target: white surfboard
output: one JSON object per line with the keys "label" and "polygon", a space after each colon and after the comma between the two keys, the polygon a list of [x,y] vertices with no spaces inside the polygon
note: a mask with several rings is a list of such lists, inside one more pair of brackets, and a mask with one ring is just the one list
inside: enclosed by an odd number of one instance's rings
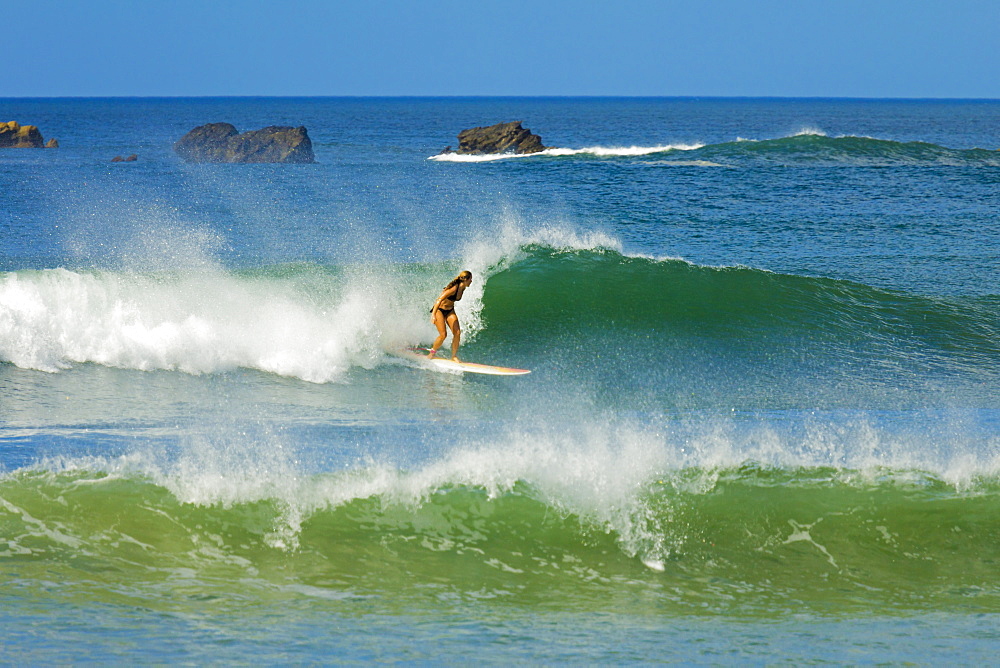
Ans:
{"label": "white surfboard", "polygon": [[448,358],[431,358],[427,357],[428,350],[424,348],[409,348],[404,351],[406,357],[422,362],[436,369],[468,373],[475,373],[491,375],[522,375],[530,373],[531,370],[497,366],[468,362],[455,362]]}

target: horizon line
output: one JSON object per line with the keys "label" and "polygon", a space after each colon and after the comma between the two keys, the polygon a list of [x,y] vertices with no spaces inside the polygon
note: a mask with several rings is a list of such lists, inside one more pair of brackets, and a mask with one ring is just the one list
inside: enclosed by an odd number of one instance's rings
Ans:
{"label": "horizon line", "polygon": [[884,97],[840,96],[726,95],[602,95],[592,94],[570,95],[230,95],[56,95],[0,96],[0,100],[134,100],[259,99],[263,100],[280,99],[370,99],[421,100],[444,99],[465,100],[488,99],[526,99],[551,100],[566,99],[679,100],[814,100],[843,101],[976,101],[989,102],[1000,101],[1000,98],[982,97],[946,97],[930,96],[918,97],[890,96]]}

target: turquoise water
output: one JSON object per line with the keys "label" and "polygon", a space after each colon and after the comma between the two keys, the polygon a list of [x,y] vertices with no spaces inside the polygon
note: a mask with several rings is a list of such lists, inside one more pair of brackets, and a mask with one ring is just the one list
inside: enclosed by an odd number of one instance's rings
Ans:
{"label": "turquoise water", "polygon": [[[5,661],[277,662],[486,660],[492,662],[828,662],[991,661],[997,647],[1000,476],[1000,152],[1000,103],[985,101],[598,99],[7,99],[0,111],[61,141],[59,150],[0,152],[0,524],[0,655]],[[246,130],[273,124],[306,125],[314,144],[316,165],[184,165],[170,145],[193,126],[220,120]],[[461,268],[477,277],[460,305],[464,359],[533,369],[527,377],[503,378],[428,372],[394,352],[434,338],[426,308]],[[437,157],[462,128],[518,119],[556,149],[534,156]],[[134,154],[138,162],[110,164],[112,156]]]}

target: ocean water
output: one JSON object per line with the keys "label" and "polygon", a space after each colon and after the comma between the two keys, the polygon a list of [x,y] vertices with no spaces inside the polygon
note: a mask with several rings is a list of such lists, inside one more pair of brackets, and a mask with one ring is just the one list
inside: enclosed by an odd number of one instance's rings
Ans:
{"label": "ocean water", "polygon": [[[979,663],[995,660],[1000,636],[1000,101],[678,99],[285,99],[0,99],[0,119],[35,125],[61,149],[0,151],[0,662],[402,662]],[[246,131],[270,125],[306,125],[317,157],[314,165],[188,165],[173,155],[171,144],[196,125],[222,120]],[[463,268],[476,276],[460,305],[464,359],[533,369],[526,377],[493,377],[431,372],[396,353],[434,338],[427,310],[444,285]],[[554,149],[533,156],[438,156],[463,128],[519,119]]]}

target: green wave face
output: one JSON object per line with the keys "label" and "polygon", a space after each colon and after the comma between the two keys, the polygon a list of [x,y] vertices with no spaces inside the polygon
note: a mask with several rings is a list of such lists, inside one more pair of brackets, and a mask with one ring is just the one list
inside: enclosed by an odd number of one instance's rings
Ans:
{"label": "green wave face", "polygon": [[[661,260],[624,256],[614,251],[561,251],[538,246],[528,248],[529,256],[490,278],[486,299],[490,327],[495,328],[513,320],[518,328],[528,321],[553,328],[566,325],[598,330],[621,326],[704,333],[720,338],[764,334],[786,329],[835,340],[854,334],[861,338],[873,330],[893,335],[905,334],[942,348],[957,349],[966,344],[996,352],[1000,347],[992,343],[1000,325],[999,301],[994,297],[946,301],[878,289],[847,281],[780,274],[744,267],[705,267],[678,260]],[[944,344],[957,335],[957,342]]]}
{"label": "green wave face", "polygon": [[[136,596],[169,609],[189,606],[188,593],[241,600],[241,591],[275,601],[315,590],[330,599],[376,597],[404,608],[443,596],[486,597],[532,608],[611,610],[624,601],[641,613],[793,614],[798,610],[840,615],[867,610],[961,609],[986,612],[1000,604],[996,567],[1000,554],[1000,483],[983,479],[964,492],[928,476],[886,471],[874,477],[826,469],[775,470],[748,467],[724,470],[691,470],[647,481],[623,504],[588,509],[523,481],[501,491],[447,483],[405,500],[399,488],[337,503],[267,499],[231,504],[185,504],[164,488],[143,479],[106,477],[95,473],[19,473],[0,480],[0,529],[5,540],[0,559],[9,582],[69,582],[86,597],[123,603]],[[359,481],[356,476],[311,478],[310,493],[343,491]]]}
{"label": "green wave face", "polygon": [[614,251],[559,251],[535,246],[523,260],[490,278],[484,294],[484,330],[476,340],[499,352],[512,345],[529,359],[522,364],[571,370],[577,379],[592,379],[627,395],[633,388],[652,393],[680,395],[709,388],[722,394],[739,393],[741,406],[749,396],[759,406],[795,405],[799,399],[819,405],[844,405],[844,388],[879,407],[886,385],[919,393],[931,383],[942,383],[961,395],[1000,381],[1000,303],[993,297],[938,299],[878,289],[846,281],[779,274],[744,267],[716,268],[693,265],[682,261],[626,257]]}

